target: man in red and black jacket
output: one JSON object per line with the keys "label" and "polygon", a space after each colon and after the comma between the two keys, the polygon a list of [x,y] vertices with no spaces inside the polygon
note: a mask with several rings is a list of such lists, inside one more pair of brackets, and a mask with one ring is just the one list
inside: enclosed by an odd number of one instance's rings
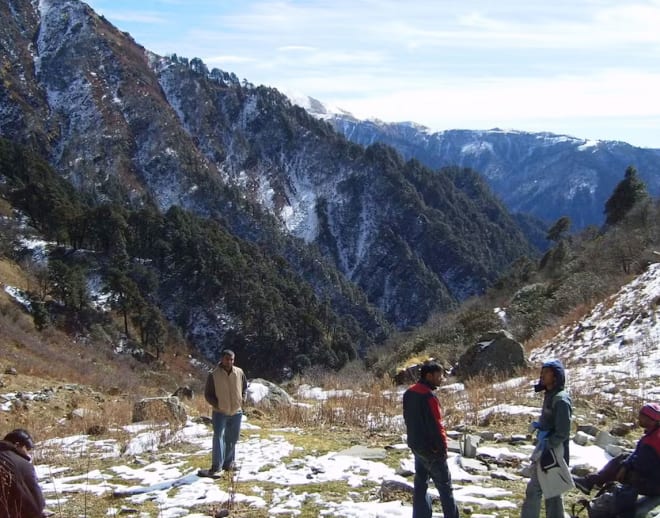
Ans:
{"label": "man in red and black jacket", "polygon": [[429,477],[433,480],[439,492],[444,518],[459,518],[459,513],[454,499],[451,478],[447,462],[447,439],[443,423],[440,404],[433,391],[441,384],[443,374],[441,367],[437,363],[429,362],[421,367],[419,382],[409,388],[403,395],[403,415],[407,430],[407,443],[415,457],[415,469],[413,503],[413,518],[431,518],[432,514],[431,498],[427,494]]}

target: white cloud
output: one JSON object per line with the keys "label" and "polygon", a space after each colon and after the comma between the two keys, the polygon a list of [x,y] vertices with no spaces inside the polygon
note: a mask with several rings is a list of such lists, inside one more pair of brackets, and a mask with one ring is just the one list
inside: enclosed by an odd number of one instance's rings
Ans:
{"label": "white cloud", "polygon": [[[133,35],[136,40],[157,53],[202,58],[209,66],[231,71],[253,83],[299,91],[354,112],[387,120],[412,120],[440,129],[449,129],[453,123],[465,127],[481,122],[487,127],[526,123],[537,126],[552,120],[557,125],[564,119],[564,132],[575,134],[581,117],[598,118],[600,134],[589,137],[628,139],[622,129],[657,119],[659,109],[657,63],[660,52],[660,1],[640,0],[625,5],[613,0],[520,4],[516,2],[455,2],[379,0],[312,0],[305,2],[247,0],[238,4],[193,0],[178,10],[167,4],[157,14],[167,19],[168,34],[155,35],[146,12],[144,24],[139,24],[139,12],[133,11],[133,21],[121,15],[129,0],[115,0],[106,16]],[[92,7],[108,0],[91,0]],[[648,134],[643,142],[654,142]]]}

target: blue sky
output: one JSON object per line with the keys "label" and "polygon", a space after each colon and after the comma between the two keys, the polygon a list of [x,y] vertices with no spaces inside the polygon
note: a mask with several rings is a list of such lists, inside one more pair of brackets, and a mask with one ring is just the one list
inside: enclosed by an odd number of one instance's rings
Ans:
{"label": "blue sky", "polygon": [[575,0],[571,1],[473,0],[409,0],[277,0],[89,0],[89,5],[152,52],[200,58],[211,68],[218,67],[252,83],[273,86],[285,92],[309,95],[327,104],[345,109],[362,118],[375,117],[385,121],[416,121],[434,130],[499,128],[554,132],[583,138],[621,140],[640,146],[660,148],[660,0]]}

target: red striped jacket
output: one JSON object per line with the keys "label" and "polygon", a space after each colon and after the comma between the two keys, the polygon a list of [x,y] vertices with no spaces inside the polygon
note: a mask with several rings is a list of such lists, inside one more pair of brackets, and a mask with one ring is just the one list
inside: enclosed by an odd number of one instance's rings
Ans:
{"label": "red striped jacket", "polygon": [[413,452],[422,455],[447,455],[447,438],[442,419],[441,407],[438,399],[434,394],[432,386],[422,380],[408,389],[403,395],[403,415],[407,430],[407,443]]}

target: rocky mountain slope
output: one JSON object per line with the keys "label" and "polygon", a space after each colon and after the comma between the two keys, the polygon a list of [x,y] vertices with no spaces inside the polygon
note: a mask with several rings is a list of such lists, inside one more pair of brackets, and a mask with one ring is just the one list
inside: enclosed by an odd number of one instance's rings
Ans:
{"label": "rocky mountain slope", "polygon": [[[449,175],[436,175],[417,162],[406,163],[387,146],[375,146],[365,149],[346,140],[325,123],[318,121],[274,90],[239,81],[233,74],[209,69],[198,59],[155,56],[77,0],[11,0],[0,5],[3,22],[0,32],[1,55],[0,135],[35,150],[92,203],[117,202],[134,207],[153,202],[163,212],[174,206],[214,220],[238,238],[257,244],[270,254],[284,258],[321,298],[331,300],[334,309],[366,328],[379,327],[373,308],[401,329],[423,322],[431,312],[449,308],[458,301],[483,290],[514,260],[532,250],[514,220],[485,188],[477,198],[468,195],[466,186],[457,187]],[[350,294],[349,283],[358,290]]]}
{"label": "rocky mountain slope", "polygon": [[422,126],[412,123],[386,123],[375,120],[359,120],[349,114],[330,112],[318,101],[311,102],[303,99],[298,101],[309,109],[312,114],[326,121],[352,141],[365,146],[378,142],[394,147],[406,159],[414,158],[434,169],[453,165],[473,169],[480,173],[494,192],[512,212],[531,214],[550,224],[563,216],[570,216],[575,231],[590,225],[600,226],[604,223],[603,210],[606,201],[630,164],[635,166],[653,196],[660,195],[660,149],[646,149],[634,147],[624,142],[606,141],[593,141],[562,135],[547,133],[532,133],[495,129],[486,131],[450,130],[435,133]]}

